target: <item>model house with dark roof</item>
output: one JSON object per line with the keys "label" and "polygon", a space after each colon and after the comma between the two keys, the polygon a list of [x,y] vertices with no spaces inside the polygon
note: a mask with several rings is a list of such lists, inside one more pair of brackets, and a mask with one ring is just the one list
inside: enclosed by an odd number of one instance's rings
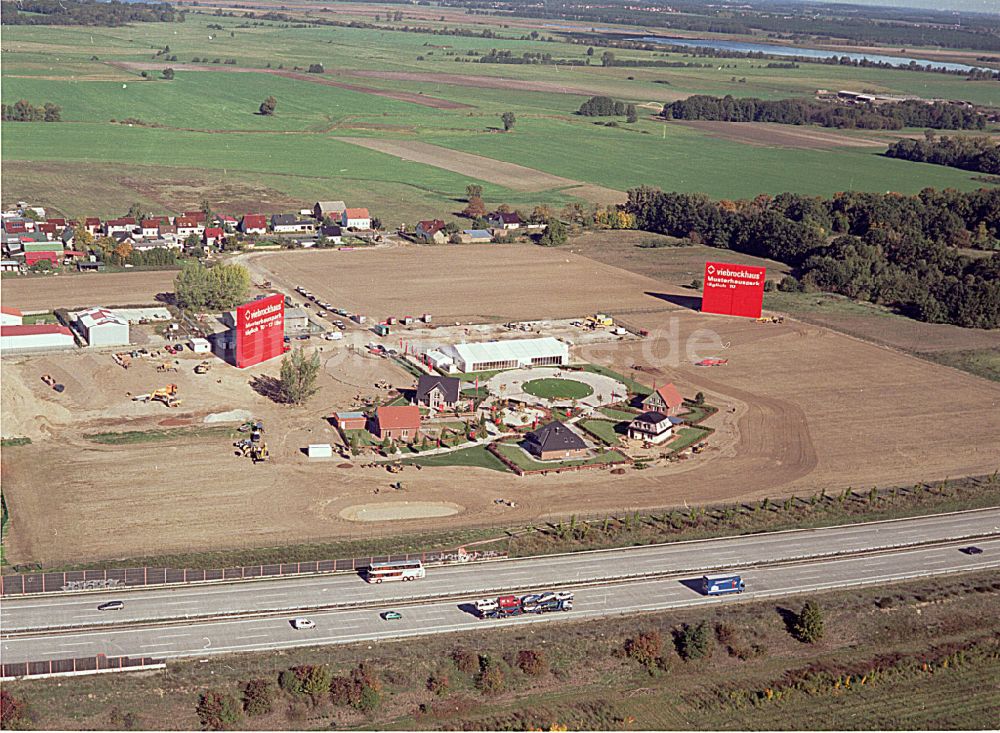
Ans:
{"label": "model house with dark roof", "polygon": [[507,230],[513,230],[521,227],[522,221],[516,212],[495,212],[488,215],[486,219],[488,225],[492,228]]}
{"label": "model house with dark roof", "polygon": [[657,444],[664,442],[673,435],[674,420],[664,413],[657,411],[648,411],[639,415],[629,423],[627,434],[630,439]]}
{"label": "model house with dark roof", "polygon": [[461,382],[459,378],[425,374],[418,378],[417,387],[414,400],[415,404],[424,406],[433,411],[452,409],[458,404],[460,398]]}
{"label": "model house with dark roof", "polygon": [[560,421],[554,421],[527,434],[523,447],[529,452],[541,460],[561,460],[587,457],[589,449],[581,437]]}
{"label": "model house with dark roof", "polygon": [[660,412],[666,415],[676,415],[680,410],[683,404],[683,398],[675,386],[671,383],[666,384],[657,388],[642,401],[642,407],[648,411],[655,411]]}

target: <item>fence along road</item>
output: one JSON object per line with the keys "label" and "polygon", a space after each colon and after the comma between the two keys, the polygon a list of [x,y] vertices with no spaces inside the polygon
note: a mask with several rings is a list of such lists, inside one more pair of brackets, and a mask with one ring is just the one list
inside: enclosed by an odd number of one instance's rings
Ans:
{"label": "fence along road", "polygon": [[[437,596],[474,595],[519,588],[542,588],[555,585],[678,572],[702,572],[713,569],[736,569],[758,564],[859,552],[974,537],[1000,536],[1000,508],[808,530],[799,530],[622,549],[525,558],[477,564],[429,568],[426,579],[408,583],[368,584],[356,574],[330,574],[290,579],[122,591],[4,599],[0,612],[0,627],[5,633],[59,628],[208,617],[245,612],[285,611],[376,603],[400,602]],[[101,602],[114,598],[126,602],[123,611],[101,612],[96,609]]]}
{"label": "fence along road", "polygon": [[[880,555],[803,561],[792,565],[762,566],[743,572],[749,591],[741,596],[705,597],[692,587],[691,577],[642,580],[576,589],[574,611],[493,621],[478,619],[464,603],[440,601],[426,601],[401,607],[402,619],[384,622],[378,612],[386,608],[344,609],[310,614],[317,628],[305,632],[292,629],[288,615],[209,622],[195,620],[184,626],[147,626],[129,629],[112,629],[9,639],[1,644],[5,663],[96,654],[113,649],[115,654],[150,655],[166,659],[378,640],[465,631],[518,624],[585,619],[683,607],[760,599],[856,586],[886,584],[906,579],[1000,567],[1000,538],[978,543],[985,550],[982,556],[966,556],[952,546],[892,550]],[[534,585],[519,588],[523,593]]]}

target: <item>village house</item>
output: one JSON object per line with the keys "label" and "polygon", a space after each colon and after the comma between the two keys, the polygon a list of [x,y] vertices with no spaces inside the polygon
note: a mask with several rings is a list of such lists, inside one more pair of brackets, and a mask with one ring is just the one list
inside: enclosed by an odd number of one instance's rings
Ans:
{"label": "village house", "polygon": [[192,233],[200,237],[203,235],[205,228],[204,224],[191,217],[183,216],[175,217],[174,224],[176,228],[176,234],[183,239],[189,237]]}
{"label": "village house", "polygon": [[329,218],[335,221],[341,221],[344,210],[348,209],[344,201],[319,201],[314,204],[313,209],[313,215],[318,221],[323,221]]}
{"label": "village house", "polygon": [[526,438],[522,445],[529,452],[541,460],[561,460],[586,457],[589,451],[583,439],[560,421],[554,421],[527,434]]}
{"label": "village house", "polygon": [[99,217],[87,217],[84,221],[84,227],[92,236],[96,236],[101,231],[103,226]]}
{"label": "village house", "polygon": [[36,224],[36,231],[44,234],[46,238],[51,241],[55,239],[56,232],[57,228],[56,225],[46,222],[40,222]]}
{"label": "village house", "polygon": [[413,404],[422,405],[433,411],[448,409],[454,409],[460,400],[461,380],[454,377],[446,377],[428,374],[423,374],[418,378],[417,387]]}
{"label": "village house", "polygon": [[154,238],[159,236],[160,232],[160,221],[157,219],[143,219],[141,223],[141,236],[144,238]]}
{"label": "village house", "polygon": [[108,220],[105,224],[105,230],[104,232],[106,236],[112,236],[116,233],[121,232],[132,233],[137,227],[137,222],[135,218],[131,217],[125,217],[121,218]]}
{"label": "village house", "polygon": [[205,229],[203,236],[203,240],[206,245],[210,247],[221,245],[225,240],[225,231],[220,227],[209,227]]}
{"label": "village house", "polygon": [[662,443],[673,435],[673,419],[659,411],[648,411],[639,415],[630,422],[627,432],[629,438],[655,444]]}
{"label": "village house", "polygon": [[319,230],[319,235],[330,242],[339,245],[342,241],[342,230],[340,226],[323,224]]}
{"label": "village house", "polygon": [[246,214],[243,217],[240,227],[243,233],[249,235],[253,234],[262,235],[267,233],[267,220],[265,215],[261,214]]}
{"label": "village house", "polygon": [[446,243],[448,238],[445,230],[446,223],[442,220],[436,219],[434,220],[427,220],[418,222],[415,232],[417,238],[423,239],[425,241],[440,244]]}
{"label": "village house", "polygon": [[668,416],[678,414],[683,404],[683,398],[675,386],[671,383],[666,384],[657,388],[645,398],[642,401],[641,405],[645,410],[660,412]]}
{"label": "village house", "polygon": [[341,225],[347,229],[366,230],[371,228],[371,218],[368,208],[346,208],[342,215]]}
{"label": "village house", "polygon": [[192,220],[198,224],[207,225],[207,214],[203,211],[200,210],[196,211],[183,212],[183,217]]}
{"label": "village house", "polygon": [[420,422],[419,406],[383,406],[376,409],[376,430],[375,435],[382,440],[388,439],[398,441],[411,442],[419,438]]}
{"label": "village house", "polygon": [[239,223],[237,219],[230,215],[217,215],[214,217],[217,226],[230,230],[235,230]]}
{"label": "village house", "polygon": [[292,214],[275,214],[271,216],[271,228],[274,233],[296,233],[300,231],[297,217]]}
{"label": "village house", "polygon": [[516,212],[495,212],[488,215],[486,219],[488,226],[492,228],[506,230],[515,230],[521,227],[522,222],[519,216]]}

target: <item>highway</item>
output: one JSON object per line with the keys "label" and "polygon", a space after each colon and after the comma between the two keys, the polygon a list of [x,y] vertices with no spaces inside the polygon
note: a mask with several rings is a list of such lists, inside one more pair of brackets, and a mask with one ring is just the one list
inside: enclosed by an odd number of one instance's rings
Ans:
{"label": "highway", "polygon": [[[641,547],[429,568],[425,579],[409,583],[368,584],[356,574],[331,574],[235,583],[214,583],[94,593],[83,592],[5,598],[0,606],[0,628],[4,634],[51,629],[217,617],[227,615],[354,606],[373,603],[396,603],[461,594],[472,597],[519,588],[532,588],[672,573],[735,569],[763,564],[887,549],[966,538],[1000,535],[1000,508],[817,529],[769,533]],[[125,601],[122,611],[97,611],[98,604],[113,599]]]}
{"label": "highway", "polygon": [[[165,659],[389,639],[524,624],[584,619],[711,604],[721,604],[870,584],[875,584],[948,573],[1000,567],[1000,538],[976,542],[985,552],[971,557],[958,551],[961,543],[892,551],[881,554],[827,559],[757,567],[743,572],[748,591],[742,596],[704,597],[696,589],[692,575],[601,584],[577,588],[574,611],[500,620],[479,620],[462,601],[433,600],[394,606],[404,615],[401,620],[383,621],[379,614],[389,606],[312,612],[307,615],[316,622],[316,629],[299,631],[292,629],[288,615],[213,621],[197,621],[175,625],[159,624],[119,629],[79,630],[12,638],[1,642],[4,662],[80,657],[103,653],[109,655],[145,655]],[[540,588],[534,582],[514,590],[521,593]]]}

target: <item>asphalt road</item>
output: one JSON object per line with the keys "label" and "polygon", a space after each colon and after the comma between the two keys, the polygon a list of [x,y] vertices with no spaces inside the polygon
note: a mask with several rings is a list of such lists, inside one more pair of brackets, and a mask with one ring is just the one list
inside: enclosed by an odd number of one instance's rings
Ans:
{"label": "asphalt road", "polygon": [[[387,622],[379,617],[382,608],[346,609],[309,613],[317,628],[305,632],[292,629],[288,615],[174,625],[154,625],[128,629],[84,630],[9,639],[2,643],[2,655],[6,662],[67,658],[95,655],[145,655],[160,658],[204,657],[208,655],[380,640],[521,624],[584,619],[707,604],[720,604],[869,584],[877,584],[940,574],[1000,567],[1000,538],[976,542],[985,553],[971,557],[958,551],[959,544],[892,551],[883,554],[808,561],[786,565],[762,566],[743,572],[748,591],[742,596],[704,597],[697,589],[696,577],[687,576],[597,585],[576,589],[575,610],[501,620],[479,620],[463,602],[427,601],[398,607],[404,618]],[[532,582],[516,589],[523,593],[540,587]]]}
{"label": "asphalt road", "polygon": [[[227,584],[201,584],[156,589],[7,598],[0,607],[0,628],[4,633],[45,629],[215,617],[226,614],[324,608],[376,603],[394,603],[466,593],[471,597],[520,588],[542,588],[551,585],[680,572],[734,569],[758,564],[826,556],[957,539],[1000,534],[1000,508],[811,530],[801,530],[643,547],[532,558],[456,566],[430,567],[424,580],[407,583],[368,584],[356,574],[335,574]],[[98,612],[97,605],[112,598],[125,601],[123,611]]]}

